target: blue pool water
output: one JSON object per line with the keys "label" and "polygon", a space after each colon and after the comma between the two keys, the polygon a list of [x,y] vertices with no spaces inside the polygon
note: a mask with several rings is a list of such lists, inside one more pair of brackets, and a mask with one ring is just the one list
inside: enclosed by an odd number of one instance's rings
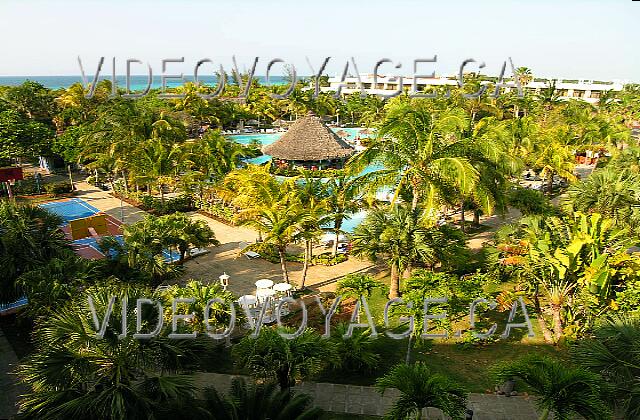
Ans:
{"label": "blue pool water", "polygon": [[71,221],[88,217],[93,215],[99,213],[99,210],[85,201],[77,198],[70,199],[72,200],[51,202],[40,204],[39,206],[63,218],[65,225]]}
{"label": "blue pool water", "polygon": [[[283,133],[274,133],[270,134],[248,134],[230,135],[229,138],[238,143],[246,145],[254,141],[258,141],[261,146],[269,145],[275,142]],[[331,128],[335,132],[343,131],[347,133],[346,139],[354,140],[359,135],[362,137],[366,137],[371,134],[361,134],[362,129],[358,128]],[[245,160],[248,164],[264,164],[270,160],[270,155],[263,155],[259,157]]]}
{"label": "blue pool water", "polygon": [[[245,134],[231,135],[227,137],[238,143],[243,144],[249,144],[253,141],[258,141],[263,146],[271,144],[275,142],[283,133],[274,133],[270,134]],[[352,140],[356,138],[359,134],[362,129],[358,128],[331,128],[335,132],[343,131],[347,133],[346,139]],[[367,134],[360,134],[361,137],[367,137]]]}
{"label": "blue pool water", "polygon": [[[241,144],[247,144],[257,140],[262,146],[274,143],[283,133],[275,133],[273,134],[254,134],[232,135],[227,137]],[[348,233],[352,233],[355,228],[364,220],[367,214],[366,211],[361,211],[351,215],[351,218],[343,222],[342,230]],[[332,128],[333,132],[343,131],[347,133],[346,139],[354,139],[359,135],[362,137],[370,136],[370,134],[361,134],[362,129],[358,128]],[[263,164],[269,161],[271,157],[266,155],[251,159],[247,159],[247,163],[254,164]],[[362,175],[383,168],[378,165],[370,165],[362,171]],[[322,226],[329,229],[332,226]]]}
{"label": "blue pool water", "polygon": [[[99,251],[100,249],[98,242],[99,241],[92,237],[85,238],[73,241],[73,245],[80,245],[89,246]],[[171,250],[163,250],[163,257],[165,262],[170,262],[179,261],[180,255],[177,251]],[[119,235],[115,237],[120,244],[124,245],[124,241],[123,236]]]}

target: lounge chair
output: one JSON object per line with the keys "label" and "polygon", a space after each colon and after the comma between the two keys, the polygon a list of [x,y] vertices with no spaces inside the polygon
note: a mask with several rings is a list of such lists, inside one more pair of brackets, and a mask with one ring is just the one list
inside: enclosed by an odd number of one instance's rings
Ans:
{"label": "lounge chair", "polygon": [[261,257],[262,256],[258,253],[253,251],[248,251],[243,254],[247,257],[247,258],[251,260],[252,259],[256,259]]}
{"label": "lounge chair", "polygon": [[197,256],[206,254],[210,252],[208,249],[204,248],[193,248],[189,250],[189,253],[190,257],[195,257]]}

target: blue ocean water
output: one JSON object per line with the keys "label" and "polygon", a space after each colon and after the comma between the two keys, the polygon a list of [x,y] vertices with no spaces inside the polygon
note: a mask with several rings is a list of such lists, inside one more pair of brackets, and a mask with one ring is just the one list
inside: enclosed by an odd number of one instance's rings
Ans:
{"label": "blue ocean water", "polygon": [[[28,80],[37,82],[50,89],[56,89],[67,88],[75,83],[83,83],[81,75],[74,76],[0,76],[0,86],[17,86]],[[130,88],[132,91],[143,90],[147,87],[148,80],[146,75],[132,75],[130,78]],[[200,83],[212,86],[217,86],[217,78],[214,76],[199,76]],[[282,85],[288,83],[284,76],[270,76],[270,84],[277,85]],[[123,74],[116,77],[116,82],[119,88],[126,89],[126,78]],[[153,89],[161,87],[161,76],[153,76],[151,87]],[[176,87],[182,85],[182,82],[175,80],[167,80],[167,87]],[[263,76],[254,76],[262,84],[266,83],[266,78]],[[193,76],[184,75],[185,82],[194,82]],[[110,76],[100,76],[98,80],[111,79]],[[90,83],[93,79],[93,75],[86,75]]]}

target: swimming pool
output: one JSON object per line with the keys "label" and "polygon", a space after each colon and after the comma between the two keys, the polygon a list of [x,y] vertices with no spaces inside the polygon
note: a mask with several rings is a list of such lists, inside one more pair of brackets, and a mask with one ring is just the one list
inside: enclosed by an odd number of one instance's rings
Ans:
{"label": "swimming pool", "polygon": [[[251,143],[253,141],[258,141],[262,146],[269,145],[275,142],[283,133],[275,133],[267,134],[257,133],[255,134],[249,134],[229,135],[228,138],[238,143],[246,145]],[[362,137],[367,137],[371,134],[362,134],[363,129],[359,128],[332,128],[330,129],[336,133],[342,131],[347,133],[346,139],[351,140],[355,139],[359,135]]]}
{"label": "swimming pool", "polygon": [[39,207],[47,210],[61,217],[67,225],[71,221],[92,216],[100,212],[98,209],[81,199],[77,198],[63,201],[57,201],[40,204]]}

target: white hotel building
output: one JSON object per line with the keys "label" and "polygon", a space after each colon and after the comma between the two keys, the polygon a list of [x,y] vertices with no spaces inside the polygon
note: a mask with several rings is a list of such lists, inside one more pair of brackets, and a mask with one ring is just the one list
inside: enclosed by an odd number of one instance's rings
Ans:
{"label": "white hotel building", "polygon": [[[556,79],[556,89],[561,99],[580,99],[592,103],[596,103],[603,93],[610,90],[619,91],[623,89],[624,84],[620,81],[605,82],[589,80],[570,80]],[[366,92],[370,94],[388,95],[398,90],[398,77],[379,75],[374,85],[374,74],[360,74],[360,80]],[[322,91],[337,91],[338,87],[342,84],[341,93],[345,95],[361,91],[358,77],[348,75],[343,82],[339,77],[329,78],[330,87],[321,87]],[[417,78],[417,91],[421,93],[426,87],[439,86],[458,86],[457,76],[441,76],[433,78]],[[526,84],[523,89],[531,93],[538,93],[547,86],[551,80],[537,79]],[[414,77],[402,77],[402,87],[404,91],[411,91],[414,81]],[[507,91],[511,88],[502,88],[501,92]],[[492,89],[486,93],[493,93]],[[504,83],[510,83],[507,79]]]}

